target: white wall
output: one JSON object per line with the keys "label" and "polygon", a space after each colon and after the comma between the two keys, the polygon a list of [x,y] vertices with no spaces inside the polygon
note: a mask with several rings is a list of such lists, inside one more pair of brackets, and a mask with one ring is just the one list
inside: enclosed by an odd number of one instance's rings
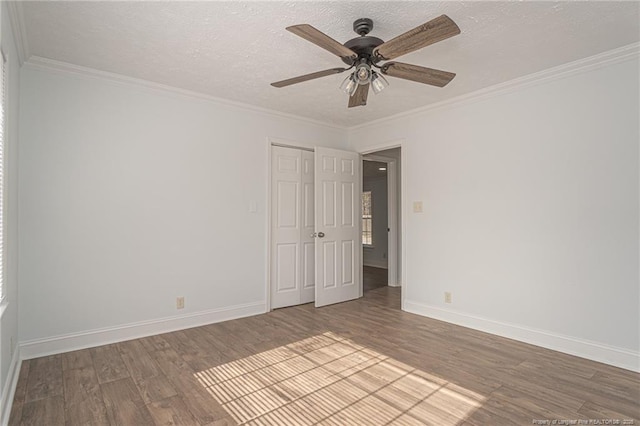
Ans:
{"label": "white wall", "polygon": [[[488,98],[350,130],[351,148],[365,152],[389,141],[403,140],[404,302],[405,309],[637,369],[639,306],[638,64],[637,58]],[[345,130],[125,84],[25,66],[21,71],[19,178],[20,206],[20,339],[24,344],[45,343],[95,331],[235,307],[262,307],[265,297],[267,230],[266,213],[268,137],[293,140],[300,144],[344,147]],[[412,201],[423,200],[424,214],[409,213]],[[175,310],[175,297],[185,296],[186,309]],[[453,292],[453,304],[443,304],[443,291]],[[260,208],[256,214],[247,211],[254,200]]]}
{"label": "white wall", "polygon": [[[631,60],[597,67],[499,94],[352,129],[349,137],[352,148],[363,153],[388,141],[402,140],[403,206],[405,265],[403,284],[404,308],[412,311],[638,370],[639,331],[639,109],[638,64],[637,53]],[[424,201],[424,213],[411,213],[412,202]],[[452,292],[453,304],[444,304],[443,292]]]}
{"label": "white wall", "polygon": [[8,14],[7,2],[0,2],[0,17],[1,41],[2,49],[7,58],[6,80],[7,98],[5,145],[5,209],[4,213],[5,239],[4,251],[5,259],[4,291],[6,296],[0,319],[0,381],[2,400],[0,421],[6,418],[7,413],[2,411],[7,408],[10,396],[11,382],[16,374],[18,355],[16,350],[18,338],[18,259],[17,255],[18,249],[18,137],[19,83],[19,66],[17,54]]}
{"label": "white wall", "polygon": [[388,234],[387,229],[388,225],[387,190],[387,177],[378,177],[376,178],[363,178],[363,191],[372,191],[372,214],[373,218],[372,225],[372,233],[373,247],[363,247],[363,265],[372,266],[382,268],[387,268],[388,264]]}
{"label": "white wall", "polygon": [[[302,146],[321,145],[338,148],[346,147],[346,130],[161,91],[74,74],[40,69],[26,64],[22,71],[22,84],[20,168],[20,339],[33,353],[68,349],[70,344],[84,345],[92,342],[73,337],[85,332],[230,308],[244,314],[264,310],[266,282],[267,237],[268,137],[290,140]],[[66,344],[46,346],[47,339],[73,334]],[[177,296],[185,296],[185,310],[176,310]],[[249,213],[250,203],[257,202],[258,213]],[[119,338],[107,333],[104,338]]]}

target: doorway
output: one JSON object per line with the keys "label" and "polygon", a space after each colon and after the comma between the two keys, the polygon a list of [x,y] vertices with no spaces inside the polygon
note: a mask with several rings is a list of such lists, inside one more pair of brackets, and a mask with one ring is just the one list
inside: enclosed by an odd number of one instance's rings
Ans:
{"label": "doorway", "polygon": [[388,287],[401,287],[400,264],[401,251],[400,236],[400,163],[401,153],[400,148],[393,148],[364,155],[362,167],[362,205],[363,287],[364,293]]}

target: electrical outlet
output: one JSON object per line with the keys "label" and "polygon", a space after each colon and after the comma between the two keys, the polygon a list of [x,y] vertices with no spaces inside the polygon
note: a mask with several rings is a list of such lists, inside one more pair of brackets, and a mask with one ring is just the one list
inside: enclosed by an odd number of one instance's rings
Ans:
{"label": "electrical outlet", "polygon": [[178,297],[176,300],[176,305],[177,309],[184,309],[185,304],[184,299],[184,297]]}
{"label": "electrical outlet", "polygon": [[423,205],[422,201],[414,201],[413,204],[413,212],[416,213],[422,213],[423,211]]}
{"label": "electrical outlet", "polygon": [[452,296],[450,292],[445,292],[444,295],[444,299],[445,303],[452,303]]}

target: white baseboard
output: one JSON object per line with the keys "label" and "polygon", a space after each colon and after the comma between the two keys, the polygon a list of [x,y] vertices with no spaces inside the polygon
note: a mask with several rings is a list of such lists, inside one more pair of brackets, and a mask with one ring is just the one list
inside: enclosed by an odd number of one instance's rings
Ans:
{"label": "white baseboard", "polygon": [[129,324],[121,326],[97,329],[76,333],[20,342],[20,352],[22,359],[29,359],[109,344],[179,330],[266,313],[265,302],[259,302],[199,312],[179,316]]}
{"label": "white baseboard", "polygon": [[388,283],[388,286],[391,287],[401,287],[402,285],[402,284],[398,282],[399,283]]}
{"label": "white baseboard", "polygon": [[640,353],[635,351],[553,333],[492,320],[437,307],[426,305],[415,301],[405,300],[403,306],[405,311],[504,337],[603,363],[633,371],[640,372]]}
{"label": "white baseboard", "polygon": [[4,426],[8,425],[9,419],[17,385],[19,374],[21,367],[20,347],[16,347],[13,353],[7,376],[2,392],[2,398],[0,404],[0,411],[1,415],[0,420],[0,424]]}

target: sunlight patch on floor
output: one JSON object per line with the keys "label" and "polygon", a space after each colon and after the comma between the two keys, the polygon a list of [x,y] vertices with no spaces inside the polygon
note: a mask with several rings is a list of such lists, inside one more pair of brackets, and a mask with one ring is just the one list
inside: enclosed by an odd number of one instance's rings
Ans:
{"label": "sunlight patch on floor", "polygon": [[260,425],[309,425],[313,424],[332,425],[422,425],[426,424],[457,425],[482,404],[484,398],[480,395],[376,352],[333,333],[328,332],[196,373],[197,379],[239,424]]}

